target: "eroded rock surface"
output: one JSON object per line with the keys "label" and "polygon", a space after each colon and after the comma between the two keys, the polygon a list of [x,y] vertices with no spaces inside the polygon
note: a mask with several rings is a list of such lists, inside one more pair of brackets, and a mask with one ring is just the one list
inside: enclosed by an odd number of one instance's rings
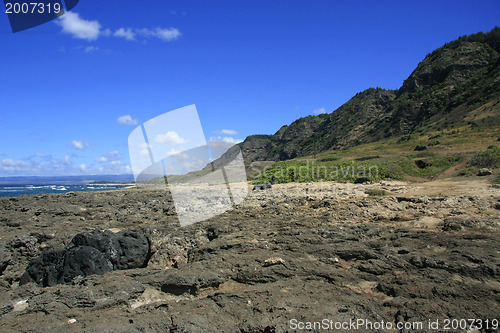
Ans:
{"label": "eroded rock surface", "polygon": [[[17,208],[24,206],[38,212],[38,199],[32,197],[0,198],[4,221],[33,221],[14,228],[2,222],[4,249],[10,256],[0,277],[0,331],[116,332],[292,332],[290,320],[316,321],[328,318],[337,321],[355,319],[414,322],[450,318],[498,319],[500,299],[499,189],[484,186],[477,192],[446,190],[444,194],[421,195],[423,184],[388,184],[368,185],[331,184],[318,192],[318,184],[276,185],[265,191],[255,191],[236,209],[204,222],[181,228],[169,213],[170,197],[163,191],[133,190],[47,197],[43,204],[45,210],[34,218]],[[63,257],[60,249],[96,249],[94,263],[99,263],[99,254],[106,257],[112,268],[124,263],[119,256],[110,258],[109,241],[90,241],[87,237],[75,238],[76,233],[93,231],[97,226],[101,229],[132,230],[146,236],[150,244],[148,267],[109,271],[102,275],[77,275],[61,284],[43,287],[32,281],[19,286],[21,277],[31,259],[43,253],[37,260],[54,263]],[[10,246],[16,237],[24,235],[35,248]],[[373,187],[385,189],[390,195],[370,198],[364,191]],[[357,329],[361,332],[387,332],[383,330]]]}

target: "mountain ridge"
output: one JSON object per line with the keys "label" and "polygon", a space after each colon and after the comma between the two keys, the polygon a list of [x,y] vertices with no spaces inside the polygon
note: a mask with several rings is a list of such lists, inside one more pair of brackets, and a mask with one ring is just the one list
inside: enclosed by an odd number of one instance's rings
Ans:
{"label": "mountain ridge", "polygon": [[[283,125],[274,135],[252,135],[226,153],[214,163],[216,167],[223,164],[235,157],[240,147],[246,164],[258,161],[280,161],[307,156],[326,151],[347,148],[388,138],[433,129],[456,127],[474,124],[476,120],[481,120],[486,127],[500,126],[500,28],[496,27],[489,32],[464,36],[446,44],[430,53],[422,60],[398,90],[388,90],[380,88],[370,88],[358,93],[340,107],[330,113],[303,117],[296,120],[289,125]],[[480,108],[489,104],[493,105],[489,108]]]}

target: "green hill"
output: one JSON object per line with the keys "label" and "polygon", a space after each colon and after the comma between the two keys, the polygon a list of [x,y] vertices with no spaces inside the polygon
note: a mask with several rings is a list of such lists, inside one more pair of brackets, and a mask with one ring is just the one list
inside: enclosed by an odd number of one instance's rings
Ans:
{"label": "green hill", "polygon": [[[379,88],[371,88],[357,94],[332,113],[304,117],[284,126],[273,135],[252,135],[240,144],[246,164],[250,166],[254,161],[285,161],[293,159],[319,160],[330,159],[355,160],[377,155],[385,161],[390,157],[406,156],[413,161],[421,157],[413,149],[419,144],[427,149],[421,155],[431,155],[437,158],[449,155],[460,156],[469,159],[474,154],[495,143],[500,135],[500,27],[495,27],[492,31],[461,37],[428,54],[405,81],[399,90],[387,90]],[[404,174],[426,177],[443,171],[463,158],[452,158],[447,162],[434,163],[442,166],[431,171],[422,172],[421,168],[416,167],[418,172],[411,172],[408,167],[397,168]],[[224,164],[234,156],[237,150],[233,148],[214,164]]]}

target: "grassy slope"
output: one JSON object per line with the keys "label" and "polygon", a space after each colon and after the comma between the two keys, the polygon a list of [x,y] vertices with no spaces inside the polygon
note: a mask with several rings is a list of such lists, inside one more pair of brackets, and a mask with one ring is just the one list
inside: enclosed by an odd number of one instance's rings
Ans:
{"label": "grassy slope", "polygon": [[[475,175],[480,167],[496,167],[496,165],[471,165],[470,160],[480,152],[491,146],[500,145],[500,128],[477,119],[473,123],[455,127],[436,129],[436,124],[431,124],[427,127],[409,135],[397,136],[344,149],[332,150],[312,155],[275,163],[262,172],[254,174],[249,177],[255,183],[262,183],[268,181],[274,181],[280,183],[295,181],[301,182],[306,181],[329,180],[338,181],[353,181],[359,176],[368,176],[375,181],[383,179],[400,179],[425,180],[433,178],[467,176]],[[495,99],[478,108],[490,108],[492,113],[500,113],[500,100]],[[414,150],[416,146],[426,146],[426,150],[420,151]],[[484,120],[485,113],[480,113]]]}
{"label": "grassy slope", "polygon": [[[293,181],[313,181],[321,179],[340,181],[353,181],[359,176],[369,176],[373,180],[388,178],[422,180],[432,178],[475,175],[480,167],[499,168],[498,161],[491,164],[471,163],[478,154],[493,145],[500,145],[500,28],[496,28],[487,34],[482,33],[462,37],[434,51],[424,59],[396,93],[396,97],[391,100],[392,91],[375,90],[371,89],[357,95],[350,101],[329,116],[336,117],[335,121],[328,121],[306,140],[293,145],[286,141],[274,149],[301,148],[294,154],[300,156],[288,161],[277,162],[260,173],[251,175],[250,179],[257,183],[268,181],[286,182]],[[388,95],[388,102],[378,103],[380,93]],[[332,132],[336,134],[333,141],[322,144]],[[427,150],[415,151],[415,146],[426,146]],[[489,149],[485,154],[491,156],[499,153]],[[312,149],[309,140],[318,148]],[[373,173],[375,167],[379,172]],[[373,171],[366,174],[367,169]],[[292,124],[287,130],[291,131]]]}

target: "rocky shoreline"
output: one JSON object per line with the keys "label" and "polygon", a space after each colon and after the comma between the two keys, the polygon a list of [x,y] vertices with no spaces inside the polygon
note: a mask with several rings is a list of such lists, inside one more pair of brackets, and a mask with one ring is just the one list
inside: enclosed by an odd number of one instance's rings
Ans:
{"label": "rocky shoreline", "polygon": [[[247,199],[235,209],[207,221],[180,228],[178,224],[170,195],[163,189],[129,189],[116,191],[34,195],[0,199],[0,332],[282,332],[307,331],[308,325],[327,319],[340,323],[361,319],[370,322],[406,323],[440,321],[439,332],[474,332],[472,327],[445,330],[444,319],[478,319],[483,326],[482,332],[495,332],[492,321],[500,319],[500,190],[483,182],[471,180],[462,182],[435,182],[411,184],[398,182],[363,185],[324,183],[275,185],[271,188],[251,191]],[[33,282],[19,283],[29,263],[46,251],[67,248],[76,234],[95,230],[128,231],[144,235],[150,246],[146,267],[109,271],[102,275],[77,276],[66,283],[43,287]],[[356,332],[409,332],[415,329],[386,329],[361,326]],[[382,193],[376,197],[365,193]]]}

